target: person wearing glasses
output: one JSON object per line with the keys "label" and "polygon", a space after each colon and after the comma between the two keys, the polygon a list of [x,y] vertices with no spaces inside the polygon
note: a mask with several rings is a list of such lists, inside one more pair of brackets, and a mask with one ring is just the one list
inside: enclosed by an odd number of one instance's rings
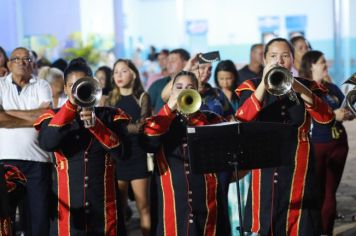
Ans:
{"label": "person wearing glasses", "polygon": [[7,64],[10,73],[4,79],[0,80],[0,162],[4,164],[15,166],[24,174],[27,179],[27,192],[24,199],[25,207],[26,235],[48,235],[49,231],[49,217],[48,213],[49,203],[49,189],[51,180],[50,169],[50,154],[39,147],[37,138],[38,134],[32,126],[34,122],[45,110],[49,108],[52,101],[51,88],[47,81],[39,79],[32,74],[32,60],[29,50],[22,47],[14,49]]}

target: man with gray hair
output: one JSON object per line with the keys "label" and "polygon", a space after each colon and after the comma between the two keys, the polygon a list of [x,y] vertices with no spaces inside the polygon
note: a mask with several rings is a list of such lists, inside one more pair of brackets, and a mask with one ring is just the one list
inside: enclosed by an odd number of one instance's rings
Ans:
{"label": "man with gray hair", "polygon": [[260,77],[262,76],[263,68],[263,51],[264,47],[263,44],[253,44],[250,49],[250,62],[238,71],[239,73],[240,78],[239,79],[238,84],[240,84],[246,80],[255,78]]}
{"label": "man with gray hair", "polygon": [[29,50],[20,46],[12,52],[7,64],[10,72],[4,79],[0,79],[0,163],[16,166],[27,178],[27,192],[24,199],[25,203],[25,207],[26,235],[41,236],[47,236],[49,233],[49,217],[48,213],[49,203],[49,190],[51,179],[50,171],[51,167],[50,160],[50,155],[38,146],[37,132],[32,126],[37,117],[50,107],[52,100],[51,89],[47,81],[37,79],[33,74],[32,57]]}

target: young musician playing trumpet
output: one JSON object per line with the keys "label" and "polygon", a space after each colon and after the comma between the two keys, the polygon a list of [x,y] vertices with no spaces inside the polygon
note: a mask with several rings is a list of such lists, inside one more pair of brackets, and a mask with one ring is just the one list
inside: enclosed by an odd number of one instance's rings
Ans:
{"label": "young musician playing trumpet", "polygon": [[274,122],[290,124],[298,130],[298,134],[296,138],[294,159],[291,166],[287,166],[253,170],[249,196],[245,212],[245,229],[263,235],[276,235],[280,236],[287,235],[295,236],[300,235],[320,235],[320,223],[319,194],[315,166],[315,161],[309,136],[312,117],[317,123],[330,124],[335,119],[331,108],[310,90],[312,83],[306,80],[293,78],[292,87],[296,95],[291,99],[288,95],[276,96],[270,94],[265,83],[267,73],[277,65],[285,68],[287,72],[291,70],[293,63],[293,50],[288,41],[282,38],[272,39],[265,47],[264,58],[265,67],[262,79],[248,80],[241,84],[236,91],[240,99],[239,108],[236,113],[237,119],[247,122]]}
{"label": "young musician playing trumpet", "polygon": [[[152,182],[154,191],[151,194],[151,210],[153,211],[152,224],[153,235],[220,235],[222,236],[229,235],[229,230],[226,205],[222,203],[225,196],[222,191],[218,176],[215,174],[195,174],[190,171],[190,164],[188,156],[188,149],[186,135],[186,126],[199,126],[222,122],[224,119],[215,113],[198,111],[186,115],[182,117],[180,113],[181,108],[177,101],[179,94],[187,89],[198,90],[198,82],[196,76],[191,72],[182,71],[175,76],[168,101],[158,113],[157,115],[152,117],[147,120],[144,128],[145,138],[145,142],[149,152],[155,152],[155,165],[154,174]],[[191,100],[192,104],[195,104],[194,98]]]}
{"label": "young musician playing trumpet", "polygon": [[95,107],[94,111],[81,109],[76,102],[72,87],[78,79],[85,78],[89,81],[94,79],[90,68],[83,59],[73,59],[65,71],[65,91],[68,96],[68,100],[60,109],[50,110],[39,117],[34,125],[39,131],[39,144],[44,150],[54,152],[54,182],[52,190],[53,200],[51,207],[51,218],[50,235],[108,235],[112,236],[121,235],[122,227],[118,228],[118,218],[116,200],[117,187],[115,175],[115,159],[121,156],[121,145],[126,137],[126,128],[129,118],[122,110],[108,107]]}

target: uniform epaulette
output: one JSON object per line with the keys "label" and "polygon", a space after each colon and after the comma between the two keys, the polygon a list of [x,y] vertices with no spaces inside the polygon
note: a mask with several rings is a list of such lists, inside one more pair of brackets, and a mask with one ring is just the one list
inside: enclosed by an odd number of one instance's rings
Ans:
{"label": "uniform epaulette", "polygon": [[256,87],[254,83],[250,80],[247,80],[243,82],[235,91],[235,94],[236,92],[237,96],[240,96],[241,92],[245,90],[254,91],[256,90]]}
{"label": "uniform epaulette", "polygon": [[122,109],[118,108],[117,107],[116,112],[113,119],[115,120],[113,121],[125,121],[129,122],[131,119],[131,117],[127,114],[125,112],[124,113]]}
{"label": "uniform epaulette", "polygon": [[55,114],[56,113],[52,110],[47,110],[47,111],[38,117],[36,121],[35,121],[33,125],[36,130],[39,130],[40,128],[41,123],[45,120],[47,119],[51,119]]}

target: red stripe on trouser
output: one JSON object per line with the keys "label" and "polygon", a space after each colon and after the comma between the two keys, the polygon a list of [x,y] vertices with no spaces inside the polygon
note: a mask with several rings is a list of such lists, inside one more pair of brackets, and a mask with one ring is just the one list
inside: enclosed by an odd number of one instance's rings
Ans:
{"label": "red stripe on trouser", "polygon": [[261,170],[253,170],[252,173],[251,187],[252,191],[252,222],[251,231],[254,232],[258,232],[260,229],[260,192],[261,184],[260,186],[261,176]]}
{"label": "red stripe on trouser", "polygon": [[204,235],[207,236],[214,236],[216,233],[217,213],[217,201],[216,197],[217,193],[217,182],[216,175],[214,174],[206,174],[205,177],[206,186],[206,190],[207,212],[207,217],[205,231]]}
{"label": "red stripe on trouser", "polygon": [[58,198],[58,235],[65,236],[69,236],[70,234],[69,230],[70,222],[70,206],[69,187],[68,164],[67,160],[60,154],[59,153],[55,153],[55,155],[57,163],[57,176],[58,180],[57,184]]}
{"label": "red stripe on trouser", "polygon": [[10,236],[12,235],[11,228],[11,219],[9,218],[1,218],[0,221],[0,236]]}
{"label": "red stripe on trouser", "polygon": [[116,236],[117,234],[117,224],[116,197],[115,188],[116,182],[114,174],[115,169],[115,165],[111,161],[109,156],[105,156],[105,170],[104,181],[105,197],[104,201],[105,209],[105,235],[110,236]]}
{"label": "red stripe on trouser", "polygon": [[299,224],[301,215],[302,207],[302,202],[304,194],[304,190],[308,164],[309,152],[309,142],[303,142],[298,144],[300,145],[297,150],[294,171],[293,179],[291,189],[291,193],[287,218],[287,235],[291,236],[295,236],[299,235]]}
{"label": "red stripe on trouser", "polygon": [[166,236],[176,236],[177,234],[176,220],[175,203],[173,185],[171,173],[167,163],[164,157],[164,154],[162,148],[158,154],[157,153],[157,158],[158,166],[161,178],[161,185],[163,197],[163,201],[164,227],[164,232]]}

